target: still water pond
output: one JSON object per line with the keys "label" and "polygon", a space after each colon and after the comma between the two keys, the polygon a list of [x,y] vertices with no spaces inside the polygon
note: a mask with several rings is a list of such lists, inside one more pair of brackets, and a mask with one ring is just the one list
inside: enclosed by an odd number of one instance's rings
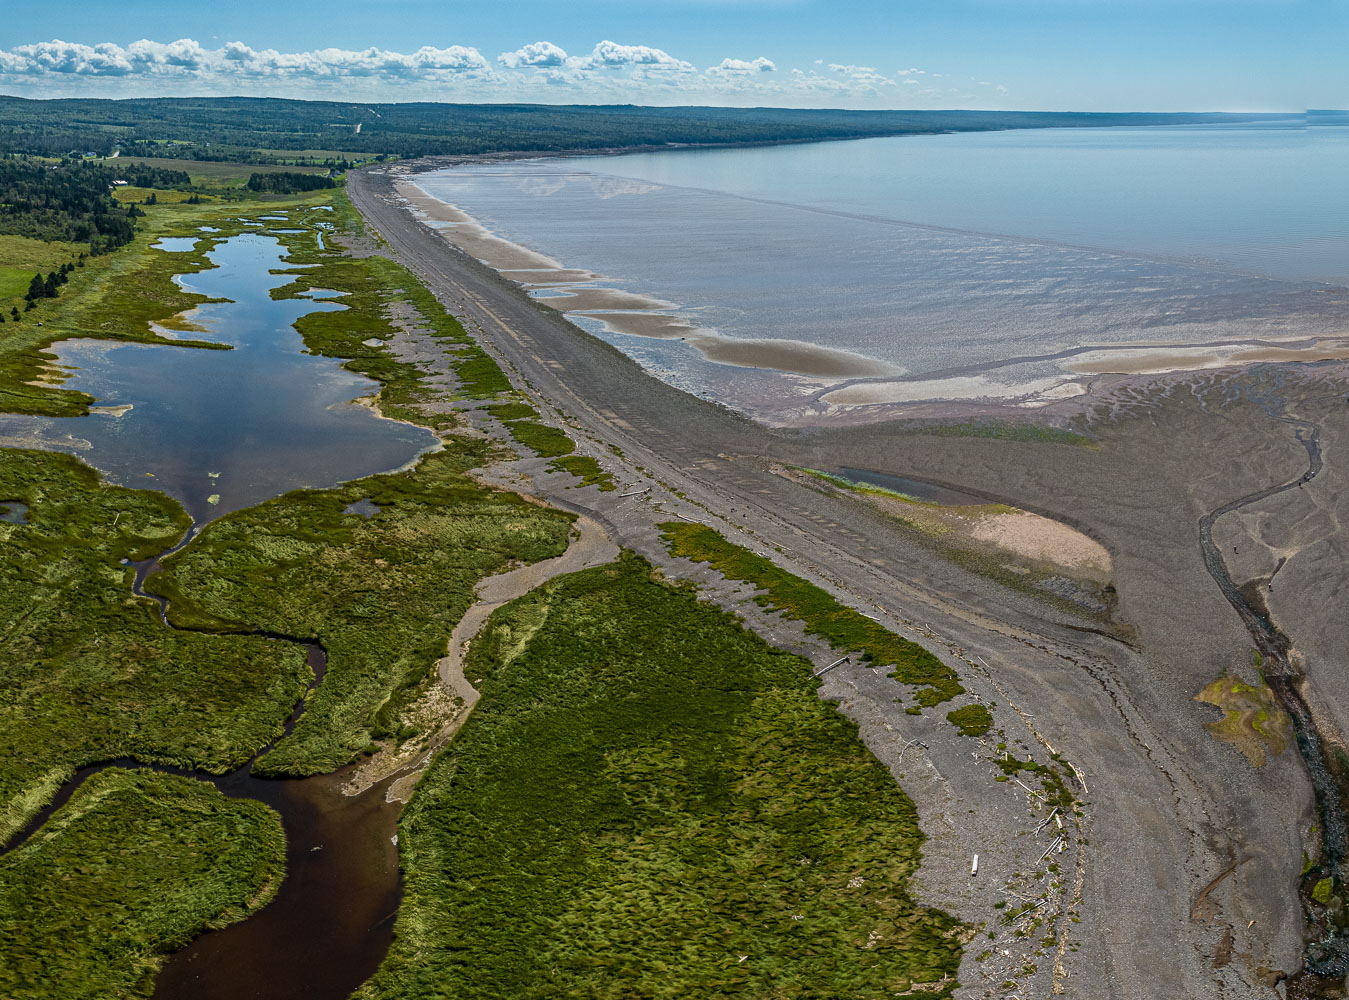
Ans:
{"label": "still water pond", "polygon": [[184,335],[230,344],[228,351],[76,340],[55,345],[62,366],[74,370],[66,386],[95,396],[98,410],[86,417],[64,419],[0,415],[0,445],[23,445],[71,451],[121,485],[159,489],[178,499],[198,523],[300,487],[322,487],[403,466],[437,443],[431,431],[379,418],[355,399],[375,394],[377,383],[343,369],[337,360],[307,353],[292,323],[307,313],[343,309],[332,293],[314,292],[309,298],[274,300],[269,293],[292,279],[270,270],[284,266],[284,247],[273,237],[251,232],[220,243],[208,254],[215,268],[178,279],[186,289],[229,301],[203,304],[187,316],[208,332]]}

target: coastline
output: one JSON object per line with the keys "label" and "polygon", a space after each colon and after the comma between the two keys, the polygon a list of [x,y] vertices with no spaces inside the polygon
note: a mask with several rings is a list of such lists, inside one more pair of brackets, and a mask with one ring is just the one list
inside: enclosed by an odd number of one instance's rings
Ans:
{"label": "coastline", "polygon": [[[911,373],[890,361],[799,340],[731,336],[701,327],[678,304],[606,284],[606,276],[556,260],[490,232],[467,212],[430,194],[416,182],[417,174],[470,163],[569,157],[567,152],[543,157],[524,152],[473,157],[424,158],[383,168],[394,177],[396,194],[447,243],[469,254],[530,294],[539,304],[559,310],[575,326],[633,355],[649,373],[668,378],[645,349],[623,338],[685,342],[704,361],[728,368],[723,378],[736,381],[737,396],[722,401],[770,427],[810,427],[823,422],[859,425],[897,419],[944,420],[969,417],[1023,422],[1027,417],[1061,426],[1079,421],[1101,408],[1112,409],[1143,385],[1189,379],[1198,374],[1234,374],[1255,365],[1349,361],[1349,334],[1329,319],[1308,330],[1263,329],[1227,340],[1204,339],[1191,343],[1164,341],[1089,345],[1033,358],[1009,358],[958,370]],[[587,156],[645,149],[584,151]],[[1038,363],[1041,373],[1013,370]],[[1045,364],[1057,366],[1051,374],[1042,371]],[[714,388],[709,398],[722,398]]]}
{"label": "coastline", "polygon": [[[639,500],[618,493],[589,498],[534,481],[546,498],[597,518],[619,543],[661,563],[666,557],[650,521],[674,516],[707,524],[949,657],[1013,743],[1070,759],[1094,792],[1083,824],[1089,843],[1071,866],[1056,958],[1021,988],[1023,997],[1057,995],[1070,983],[1091,983],[1101,996],[1205,995],[1219,979],[1234,996],[1251,996],[1301,967],[1302,931],[1295,883],[1311,806],[1310,786],[1298,755],[1285,753],[1251,774],[1243,757],[1204,728],[1213,713],[1191,699],[1220,675],[1248,673],[1250,638],[1204,567],[1196,541],[1198,515],[1304,468],[1304,450],[1270,407],[1323,395],[1346,378],[1339,364],[1275,365],[1167,376],[1097,376],[1098,396],[1069,404],[1094,417],[1091,440],[1045,430],[1044,410],[1019,413],[1021,428],[1001,429],[978,423],[998,410],[963,405],[955,428],[911,420],[915,406],[891,418],[773,428],[663,382],[613,346],[588,334],[443,238],[402,207],[387,173],[360,173],[348,183],[353,203],[398,256],[457,314],[536,403],[615,456],[626,493],[649,484]],[[920,545],[879,511],[789,482],[771,472],[773,463],[824,470],[850,467],[901,476],[1031,511],[1069,525],[1103,545],[1112,558],[1118,597],[1107,627],[1087,626]],[[983,920],[1008,872],[1025,871],[1012,819],[987,773],[958,742],[948,747],[923,720],[897,711],[883,681],[856,665],[832,671],[821,693],[859,722],[863,739],[915,799],[928,840],[919,879],[923,899],[966,919]],[[1296,631],[1317,659],[1307,670],[1332,721],[1344,726],[1335,697],[1343,694],[1321,604],[1304,600],[1320,576],[1296,578],[1283,570],[1275,613],[1298,616]],[[769,637],[794,634],[708,570],[693,576]],[[1002,983],[1017,966],[998,952],[962,964],[960,981],[977,990]],[[1247,535],[1234,539],[1259,574],[1271,524],[1252,515]],[[1200,917],[1190,905],[1235,853],[1260,860],[1227,875]],[[1323,439],[1349,443],[1343,398],[1322,413]],[[1289,499],[1333,503],[1337,470]],[[1318,548],[1288,562],[1323,567]],[[980,880],[969,879],[970,851],[981,853]],[[1311,544],[1294,537],[1283,555]],[[927,744],[915,760],[913,738]]]}

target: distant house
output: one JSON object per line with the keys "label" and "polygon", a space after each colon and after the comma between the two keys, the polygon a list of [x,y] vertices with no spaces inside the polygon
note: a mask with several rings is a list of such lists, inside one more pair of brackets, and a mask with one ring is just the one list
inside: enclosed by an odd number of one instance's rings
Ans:
{"label": "distant house", "polygon": [[112,187],[128,186],[128,181],[119,179],[120,180],[112,180]]}

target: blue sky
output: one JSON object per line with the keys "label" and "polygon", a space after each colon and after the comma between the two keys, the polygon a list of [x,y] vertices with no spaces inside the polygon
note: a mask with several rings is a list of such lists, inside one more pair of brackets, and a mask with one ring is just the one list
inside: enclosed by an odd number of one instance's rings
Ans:
{"label": "blue sky", "polygon": [[30,96],[122,96],[242,94],[390,101],[420,100],[926,108],[957,107],[1084,110],[1282,110],[1349,106],[1349,61],[1342,53],[1349,34],[1349,4],[1341,0],[769,0],[497,0],[222,0],[209,4],[136,0],[70,0],[8,4],[0,37],[0,92]]}

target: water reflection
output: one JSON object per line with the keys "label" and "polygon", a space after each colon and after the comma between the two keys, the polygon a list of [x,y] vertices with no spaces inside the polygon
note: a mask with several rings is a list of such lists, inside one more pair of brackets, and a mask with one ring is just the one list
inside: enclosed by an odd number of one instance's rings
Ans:
{"label": "water reflection", "polygon": [[73,451],[118,484],[159,489],[177,498],[199,523],[299,487],[322,487],[403,466],[436,444],[431,431],[381,419],[355,400],[375,394],[377,383],[345,370],[334,359],[308,354],[292,324],[306,313],[341,310],[341,303],[313,298],[273,300],[269,293],[291,280],[269,270],[284,265],[284,249],[275,238],[251,232],[222,242],[208,255],[217,268],[192,275],[181,282],[189,290],[230,301],[203,304],[188,317],[209,332],[195,335],[228,343],[234,350],[218,351],[88,340],[65,341],[55,346],[61,365],[74,370],[67,387],[93,394],[101,408],[87,417],[62,419],[0,415],[0,443]]}

